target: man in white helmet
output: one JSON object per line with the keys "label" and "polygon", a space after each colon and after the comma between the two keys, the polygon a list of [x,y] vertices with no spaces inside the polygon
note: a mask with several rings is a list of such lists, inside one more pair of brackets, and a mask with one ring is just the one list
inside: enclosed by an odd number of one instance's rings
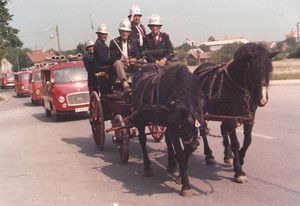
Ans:
{"label": "man in white helmet", "polygon": [[107,39],[107,37],[108,33],[106,24],[101,24],[98,28],[97,32],[96,33],[98,38],[97,39],[94,45],[94,56],[97,68],[102,68],[108,66],[110,66],[112,63],[109,56],[109,49],[105,42]]}
{"label": "man in white helmet", "polygon": [[136,5],[133,5],[130,10],[128,17],[131,23],[131,30],[132,30],[131,34],[131,38],[138,42],[137,43],[140,48],[140,52],[141,51],[143,50],[142,45],[143,47],[143,38],[145,38],[146,34],[146,30],[144,26],[141,23],[141,19],[142,15],[140,9],[140,7]]}
{"label": "man in white helmet", "polygon": [[96,76],[97,86],[96,84],[97,90],[100,85],[100,89],[101,93],[109,93],[111,92],[110,87],[111,89],[110,83],[110,79],[106,77],[114,74],[112,66],[112,62],[109,55],[109,49],[105,42],[106,42],[108,34],[108,32],[106,24],[101,24],[96,32],[96,33],[98,37],[94,45],[94,56],[96,67],[96,72],[97,70]]}
{"label": "man in white helmet", "polygon": [[129,38],[131,30],[131,22],[127,19],[123,19],[120,24],[119,29],[120,36],[110,41],[110,57],[113,63],[113,67],[115,70],[117,74],[117,76],[121,83],[125,92],[130,92],[131,90],[126,78],[126,70],[133,66],[136,61],[141,58],[141,54],[136,42]]}
{"label": "man in white helmet", "polygon": [[154,63],[160,66],[164,66],[171,63],[170,62],[170,61],[173,57],[173,47],[168,34],[160,31],[162,24],[159,15],[155,14],[154,14],[150,17],[148,26],[151,30],[152,31],[148,34],[147,34],[145,39],[144,40],[144,46],[143,46],[146,51],[146,59],[148,63]]}

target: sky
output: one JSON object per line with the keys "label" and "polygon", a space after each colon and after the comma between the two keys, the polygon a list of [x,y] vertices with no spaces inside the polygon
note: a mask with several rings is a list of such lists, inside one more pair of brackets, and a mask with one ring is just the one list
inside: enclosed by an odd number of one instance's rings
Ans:
{"label": "sky", "polygon": [[106,23],[110,34],[107,43],[113,38],[119,37],[118,28],[121,21],[128,16],[131,6],[135,4],[139,6],[143,15],[141,21],[149,34],[148,22],[151,15],[155,13],[160,16],[163,25],[161,31],[169,34],[170,39],[174,46],[180,46],[188,40],[195,41],[196,44],[207,41],[211,35],[217,40],[221,40],[226,37],[231,38],[244,38],[250,41],[280,41],[284,40],[287,33],[292,30],[297,31],[296,23],[300,21],[300,0],[105,0],[9,0],[7,7],[13,16],[10,26],[20,30],[19,35],[20,39],[24,43],[23,48],[38,49],[51,49],[58,50],[58,45],[56,35],[56,24],[58,29],[61,51],[75,49],[77,45],[96,38],[95,32],[101,23]]}

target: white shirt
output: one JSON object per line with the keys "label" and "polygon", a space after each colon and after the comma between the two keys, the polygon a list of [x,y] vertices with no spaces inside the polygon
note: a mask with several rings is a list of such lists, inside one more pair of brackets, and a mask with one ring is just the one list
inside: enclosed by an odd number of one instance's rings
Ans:
{"label": "white shirt", "polygon": [[123,55],[124,55],[128,57],[128,53],[127,44],[127,40],[126,42],[122,41],[122,47]]}

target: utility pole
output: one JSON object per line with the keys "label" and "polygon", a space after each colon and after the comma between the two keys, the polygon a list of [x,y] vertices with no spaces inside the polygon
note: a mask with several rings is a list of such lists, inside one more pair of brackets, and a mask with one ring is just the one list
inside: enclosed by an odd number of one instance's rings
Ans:
{"label": "utility pole", "polygon": [[60,45],[59,34],[58,27],[56,24],[56,30],[57,42],[59,53],[60,56],[61,54],[61,50]]}
{"label": "utility pole", "polygon": [[92,15],[90,14],[91,27],[92,33],[92,41],[94,41],[94,28],[92,19]]}
{"label": "utility pole", "polygon": [[297,28],[297,40],[298,46],[300,46],[300,42],[299,31],[299,23],[298,21],[296,26]]}

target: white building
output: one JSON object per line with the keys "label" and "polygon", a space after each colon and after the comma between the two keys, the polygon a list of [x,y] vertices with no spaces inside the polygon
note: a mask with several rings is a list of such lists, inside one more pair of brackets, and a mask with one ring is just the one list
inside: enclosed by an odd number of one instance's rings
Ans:
{"label": "white building", "polygon": [[211,51],[213,51],[218,50],[222,48],[222,46],[229,44],[238,43],[243,43],[245,44],[249,42],[248,40],[241,38],[238,38],[234,39],[229,39],[214,41],[207,42],[203,42],[195,46],[199,47],[200,45],[204,45],[209,47]]}
{"label": "white building", "polygon": [[11,72],[13,67],[13,66],[7,59],[3,58],[1,61],[0,73],[5,72]]}

